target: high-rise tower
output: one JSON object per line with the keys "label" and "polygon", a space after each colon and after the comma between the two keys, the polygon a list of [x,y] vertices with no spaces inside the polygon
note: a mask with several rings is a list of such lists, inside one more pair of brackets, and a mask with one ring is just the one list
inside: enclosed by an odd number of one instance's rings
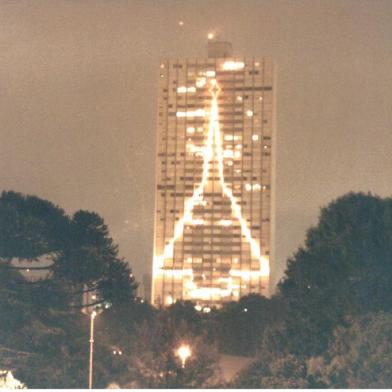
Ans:
{"label": "high-rise tower", "polygon": [[195,301],[199,307],[219,305],[226,301],[237,300],[242,296],[251,293],[268,294],[273,232],[273,181],[274,111],[273,64],[270,58],[243,58],[233,56],[230,42],[208,41],[208,58],[169,59],[161,62],[159,86],[156,176],[155,238],[153,268],[152,300],[155,305],[168,305],[179,299]]}

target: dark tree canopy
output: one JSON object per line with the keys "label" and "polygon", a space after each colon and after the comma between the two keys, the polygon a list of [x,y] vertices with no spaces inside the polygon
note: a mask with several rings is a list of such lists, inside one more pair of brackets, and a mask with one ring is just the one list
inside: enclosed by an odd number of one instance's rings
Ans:
{"label": "dark tree canopy", "polygon": [[231,302],[225,305],[220,311],[216,313],[215,319],[216,321],[215,338],[219,343],[220,350],[225,353],[235,355],[253,356],[257,353],[261,345],[261,341],[264,329],[273,322],[276,316],[276,300],[271,300],[256,294],[251,294],[241,298],[238,302]]}
{"label": "dark tree canopy", "polygon": [[392,314],[380,312],[369,314],[351,319],[348,327],[338,327],[334,332],[334,338],[328,350],[324,356],[324,362],[320,372],[321,380],[330,387],[335,388],[353,388],[357,389],[364,388],[390,388],[392,384],[392,373],[391,369],[392,347],[391,337],[392,335]]}
{"label": "dark tree canopy", "polygon": [[65,215],[64,211],[50,202],[34,196],[26,196],[19,193],[8,191],[10,192],[2,192],[0,199],[0,258],[4,259],[13,258],[19,258],[29,260],[33,260],[43,255],[60,251],[64,245],[63,241],[67,236],[69,224],[69,218]]}
{"label": "dark tree canopy", "polygon": [[[13,192],[3,192],[0,198],[0,259],[2,263],[10,268],[23,268],[9,262],[15,259],[29,261],[32,269],[43,269],[50,273],[40,282],[36,282],[36,297],[40,294],[49,298],[62,297],[61,289],[73,293],[80,298],[84,290],[91,291],[96,291],[97,302],[109,302],[116,305],[134,300],[136,285],[130,268],[127,262],[119,258],[117,246],[109,235],[109,231],[102,218],[94,212],[82,211],[76,212],[72,219],[65,214],[63,210],[46,200],[33,196],[27,196]],[[47,267],[42,267],[33,262],[39,261],[42,255],[52,263]]]}
{"label": "dark tree canopy", "polygon": [[[63,210],[48,201],[32,196],[26,196],[13,192],[3,192],[0,199],[0,368],[10,369],[30,387],[82,388],[87,384],[87,369],[89,320],[74,303],[80,303],[84,291],[92,290],[100,303],[112,303],[112,312],[117,307],[132,307],[136,285],[128,263],[118,257],[118,249],[109,235],[109,231],[102,218],[95,213],[80,210],[70,219]],[[112,367],[111,348],[102,335],[96,346],[96,370],[95,385],[104,388],[112,379]],[[41,256],[49,256],[51,263],[39,280],[33,280],[22,274],[27,262],[30,269],[40,269]],[[24,267],[14,263],[15,259],[23,261]],[[99,328],[99,317],[96,324]]]}
{"label": "dark tree canopy", "polygon": [[392,311],[392,198],[381,199],[375,196],[358,193],[350,193],[336,200],[321,210],[318,225],[308,231],[305,243],[289,261],[285,276],[279,285],[279,291],[287,304],[288,312],[288,322],[286,323],[287,343],[295,351],[313,354],[323,351],[327,346],[328,341],[335,326],[344,322],[345,318],[349,315],[381,310]]}
{"label": "dark tree canopy", "polygon": [[75,213],[71,221],[69,235],[66,245],[56,261],[54,268],[54,277],[58,279],[62,279],[72,285],[81,287],[85,287],[89,290],[96,290],[99,296],[98,300],[110,302],[112,304],[119,304],[133,300],[135,291],[137,286],[128,263],[118,257],[118,247],[110,237],[108,228],[101,217],[95,213],[81,210]]}

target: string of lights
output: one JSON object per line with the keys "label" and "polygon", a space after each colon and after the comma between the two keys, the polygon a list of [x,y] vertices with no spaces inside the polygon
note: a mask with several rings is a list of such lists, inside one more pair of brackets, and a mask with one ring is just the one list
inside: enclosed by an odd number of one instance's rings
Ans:
{"label": "string of lights", "polygon": [[[182,277],[186,276],[190,279],[185,285],[189,291],[191,298],[198,299],[207,299],[209,295],[216,294],[226,297],[231,295],[231,291],[235,286],[232,281],[232,277],[240,277],[246,279],[269,276],[269,262],[268,257],[261,254],[260,244],[251,236],[251,231],[242,215],[241,208],[237,202],[230,187],[226,184],[224,174],[224,166],[225,152],[222,147],[222,137],[220,128],[218,99],[221,89],[216,79],[211,75],[209,81],[211,100],[209,111],[201,109],[189,112],[177,112],[177,117],[209,116],[208,131],[205,146],[197,149],[193,146],[189,146],[191,151],[201,154],[203,158],[203,165],[201,181],[194,191],[192,197],[185,202],[183,215],[175,225],[173,236],[165,246],[162,254],[154,256],[153,265],[153,272],[154,278],[160,275]],[[165,260],[173,257],[175,243],[184,233],[185,225],[201,225],[205,222],[200,219],[193,219],[192,214],[195,205],[203,203],[204,190],[208,182],[212,162],[217,162],[219,179],[222,190],[222,194],[230,200],[231,208],[233,214],[240,224],[242,234],[249,244],[252,257],[259,261],[259,270],[249,271],[230,270],[227,289],[199,287],[193,282],[193,269],[163,269]],[[227,69],[239,69],[244,64],[229,63]],[[222,225],[230,225],[231,221],[225,219]],[[194,91],[189,88],[181,88],[181,91]]]}

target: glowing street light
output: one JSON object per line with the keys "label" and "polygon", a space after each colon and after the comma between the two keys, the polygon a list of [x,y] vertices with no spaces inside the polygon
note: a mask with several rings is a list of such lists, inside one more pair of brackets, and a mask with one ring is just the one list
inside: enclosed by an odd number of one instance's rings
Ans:
{"label": "glowing street light", "polygon": [[176,355],[180,358],[181,362],[182,368],[185,368],[185,364],[187,359],[192,355],[191,351],[190,346],[182,344],[176,351]]}

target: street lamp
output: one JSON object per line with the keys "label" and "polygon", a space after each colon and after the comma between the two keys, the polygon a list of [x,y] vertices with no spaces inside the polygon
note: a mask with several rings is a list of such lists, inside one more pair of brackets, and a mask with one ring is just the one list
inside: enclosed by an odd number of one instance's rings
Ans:
{"label": "street lamp", "polygon": [[90,345],[89,368],[89,389],[93,389],[93,361],[94,341],[94,320],[97,314],[96,311],[92,311],[91,315],[90,316],[90,341],[89,339]]}
{"label": "street lamp", "polygon": [[182,368],[185,368],[185,364],[187,359],[192,355],[191,350],[189,346],[183,344],[176,350],[176,354],[181,360]]}

